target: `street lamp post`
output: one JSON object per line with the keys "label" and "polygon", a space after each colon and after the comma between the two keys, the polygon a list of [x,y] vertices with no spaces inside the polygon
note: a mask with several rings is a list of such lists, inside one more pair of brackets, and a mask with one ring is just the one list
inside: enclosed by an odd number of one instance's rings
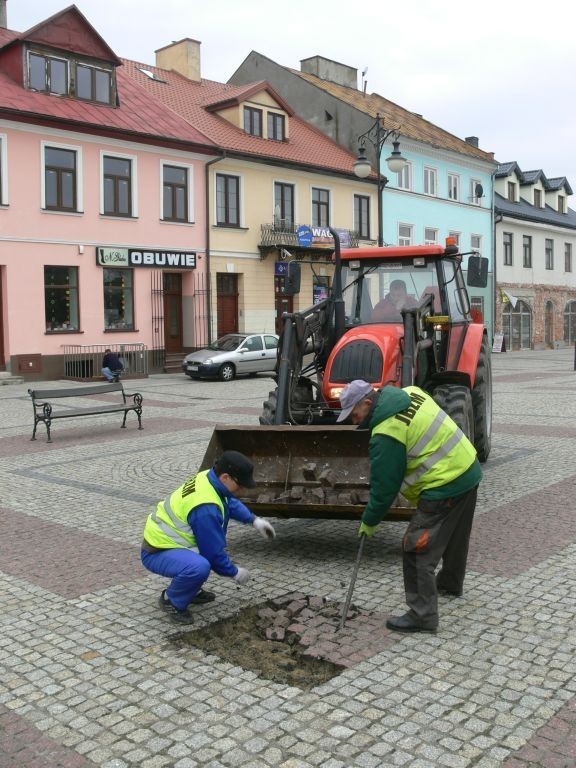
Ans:
{"label": "street lamp post", "polygon": [[382,174],[381,167],[382,147],[391,136],[393,140],[393,149],[391,154],[386,160],[389,170],[395,173],[399,173],[407,162],[400,152],[398,136],[400,132],[398,127],[385,128],[383,119],[378,112],[375,121],[368,131],[358,137],[359,146],[357,159],[353,166],[355,175],[360,178],[367,178],[372,170],[370,163],[366,157],[366,142],[369,141],[374,147],[376,152],[378,203],[378,245],[383,246],[383,217],[382,194],[384,188],[388,183],[388,178]]}

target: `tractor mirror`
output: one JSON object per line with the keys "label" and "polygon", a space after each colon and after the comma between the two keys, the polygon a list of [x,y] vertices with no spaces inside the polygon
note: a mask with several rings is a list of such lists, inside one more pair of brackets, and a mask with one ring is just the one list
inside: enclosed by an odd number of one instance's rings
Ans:
{"label": "tractor mirror", "polygon": [[292,260],[287,263],[286,278],[285,277],[284,295],[292,296],[298,294],[300,291],[301,275],[301,267],[299,261]]}
{"label": "tractor mirror", "polygon": [[487,286],[488,278],[488,258],[477,256],[470,256],[468,260],[467,271],[467,285],[471,287],[485,288]]}

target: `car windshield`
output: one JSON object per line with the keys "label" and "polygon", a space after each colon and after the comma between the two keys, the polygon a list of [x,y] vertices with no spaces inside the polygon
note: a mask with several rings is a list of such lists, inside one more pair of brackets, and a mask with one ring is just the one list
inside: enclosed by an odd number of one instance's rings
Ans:
{"label": "car windshield", "polygon": [[235,334],[228,334],[221,337],[207,347],[209,348],[207,349],[221,351],[233,351],[245,340],[246,336]]}

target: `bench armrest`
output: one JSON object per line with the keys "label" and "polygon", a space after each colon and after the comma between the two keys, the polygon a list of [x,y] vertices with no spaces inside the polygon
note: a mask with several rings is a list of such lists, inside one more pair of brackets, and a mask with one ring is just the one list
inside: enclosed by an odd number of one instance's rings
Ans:
{"label": "bench armrest", "polygon": [[142,404],[143,398],[140,392],[131,393],[124,391],[124,394],[126,398],[132,398],[136,406],[141,406]]}

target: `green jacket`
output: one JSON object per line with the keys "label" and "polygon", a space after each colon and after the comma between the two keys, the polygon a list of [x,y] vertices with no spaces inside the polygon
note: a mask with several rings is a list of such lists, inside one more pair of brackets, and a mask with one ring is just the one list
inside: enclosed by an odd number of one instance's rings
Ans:
{"label": "green jacket", "polygon": [[[362,516],[362,521],[368,525],[376,525],[386,516],[391,506],[401,489],[407,468],[407,457],[405,445],[391,436],[383,434],[372,434],[369,445],[369,456],[371,468],[370,498]],[[370,412],[360,427],[373,429],[383,421],[408,408],[411,404],[410,396],[405,390],[391,386],[386,386],[379,393]],[[481,481],[482,471],[476,457],[471,466],[453,480],[444,485],[424,489],[421,494],[421,498],[430,499],[441,499],[459,495],[475,487]]]}

